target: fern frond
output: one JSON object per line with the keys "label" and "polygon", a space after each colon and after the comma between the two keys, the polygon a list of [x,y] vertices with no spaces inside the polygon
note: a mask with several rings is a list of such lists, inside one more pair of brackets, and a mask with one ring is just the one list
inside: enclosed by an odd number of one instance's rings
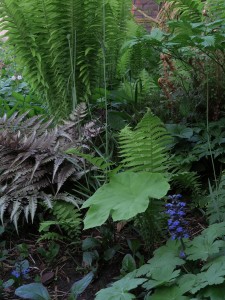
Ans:
{"label": "fern frond", "polygon": [[77,208],[75,208],[73,204],[68,202],[69,203],[64,202],[65,198],[60,197],[59,199],[60,199],[64,200],[64,201],[56,201],[54,204],[53,209],[53,213],[55,216],[59,224],[69,237],[73,238],[78,236],[80,233],[82,219],[81,221],[81,216]]}
{"label": "fern frond", "polygon": [[[86,172],[83,172],[84,158],[82,162],[78,155],[65,153],[68,149],[75,148],[82,148],[83,144],[87,145],[91,137],[89,132],[85,134],[90,123],[81,125],[79,121],[85,116],[84,110],[80,105],[75,111],[76,122],[68,121],[53,128],[52,121],[44,121],[41,116],[26,120],[26,114],[19,116],[15,114],[9,118],[5,116],[0,119],[0,159],[3,163],[1,164],[0,181],[0,213],[2,223],[4,215],[8,212],[10,215],[10,220],[12,220],[17,228],[17,221],[21,212],[23,212],[27,221],[31,215],[31,221],[33,222],[37,207],[41,199],[48,208],[52,208],[55,200],[55,191],[59,192],[65,182],[73,176],[73,180],[82,176]],[[71,195],[64,193],[57,195],[57,199],[72,203],[78,207],[80,202]]]}
{"label": "fern frond", "polygon": [[133,171],[165,172],[168,168],[168,164],[166,163],[168,159],[167,151],[167,147],[170,142],[170,137],[163,124],[158,117],[154,116],[151,112],[148,112],[138,124],[134,130],[132,131],[129,127],[125,127],[120,133],[120,154],[122,157],[122,162],[126,167]]}
{"label": "fern frond", "polygon": [[[119,50],[126,34],[127,22],[131,15],[131,4],[130,0],[121,0],[105,1],[104,5],[105,15],[103,16],[103,2],[99,0],[84,0],[83,2],[78,0],[69,0],[63,3],[63,10],[62,7],[62,2],[58,0],[53,1],[47,0],[34,0],[30,1],[26,0],[0,0],[0,15],[3,19],[3,28],[8,30],[9,43],[15,47],[18,59],[18,63],[24,67],[24,76],[34,90],[38,92],[41,97],[49,103],[50,111],[60,118],[67,117],[75,106],[83,100],[87,102],[94,88],[101,83],[103,78],[102,55],[106,55],[107,69],[107,75],[110,83],[116,76],[116,67],[119,56]],[[102,23],[104,18],[105,27],[104,34]]]}
{"label": "fern frond", "polygon": [[171,178],[172,186],[177,188],[177,189],[182,191],[185,190],[189,190],[191,193],[193,197],[193,202],[197,202],[196,199],[197,196],[198,198],[201,194],[201,184],[199,178],[199,176],[194,172],[179,172],[175,174],[172,174]]}
{"label": "fern frond", "polygon": [[225,175],[223,172],[219,182],[218,187],[214,187],[214,189],[212,189],[210,182],[209,185],[209,194],[205,199],[208,204],[207,205],[207,213],[210,225],[215,223],[225,221]]}

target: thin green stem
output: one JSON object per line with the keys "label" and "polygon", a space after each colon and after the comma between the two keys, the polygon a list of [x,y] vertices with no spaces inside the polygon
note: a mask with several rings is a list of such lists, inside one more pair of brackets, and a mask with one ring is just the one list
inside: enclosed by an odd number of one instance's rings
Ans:
{"label": "thin green stem", "polygon": [[[106,73],[106,51],[105,47],[106,35],[106,28],[105,24],[106,20],[105,1],[106,0],[103,0],[103,12],[102,10],[103,16],[102,28],[103,34],[103,43],[102,47],[103,57],[103,72],[104,90],[105,109],[105,149],[105,154],[107,161],[109,158],[109,150],[108,131],[108,109],[107,92]],[[106,173],[106,181],[107,179],[107,171]]]}

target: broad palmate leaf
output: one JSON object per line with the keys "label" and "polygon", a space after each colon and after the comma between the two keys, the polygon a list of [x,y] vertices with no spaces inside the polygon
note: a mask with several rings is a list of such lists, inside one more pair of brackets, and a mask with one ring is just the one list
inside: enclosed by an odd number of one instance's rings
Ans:
{"label": "broad palmate leaf", "polygon": [[114,283],[111,287],[104,289],[100,290],[96,295],[96,296],[95,300],[131,300],[137,298],[131,293],[129,293],[129,291],[136,288],[143,283],[146,279],[140,278],[139,279],[135,278],[134,278],[125,277],[120,280]]}
{"label": "broad palmate leaf", "polygon": [[127,172],[120,173],[115,175],[111,178],[110,182],[104,185],[91,197],[84,203],[83,208],[90,207],[84,220],[85,229],[102,225],[108,218],[111,215],[114,221],[127,220],[146,210],[149,204],[151,198],[159,199],[165,196],[169,188],[168,180],[161,174],[157,173],[151,173],[147,172],[137,173],[127,171]]}
{"label": "broad palmate leaf", "polygon": [[205,261],[211,256],[218,253],[223,248],[225,248],[225,241],[221,240],[215,240],[218,238],[225,235],[225,222],[222,222],[217,224],[213,224],[203,231],[201,235],[194,238],[193,240],[186,243],[187,248],[185,252],[186,253],[188,257],[186,258],[189,260],[196,260],[200,259]]}

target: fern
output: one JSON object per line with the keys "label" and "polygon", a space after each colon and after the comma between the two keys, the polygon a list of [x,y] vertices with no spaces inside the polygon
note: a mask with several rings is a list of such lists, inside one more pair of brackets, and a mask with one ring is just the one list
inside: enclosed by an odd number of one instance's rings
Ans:
{"label": "fern", "polygon": [[206,198],[205,200],[207,204],[207,214],[209,219],[209,223],[212,224],[219,222],[225,221],[225,174],[223,173],[221,177],[217,188],[212,189],[210,182],[209,185],[209,189],[210,193]]}
{"label": "fern", "polygon": [[215,2],[216,1],[211,0],[207,0],[205,4],[205,7],[206,11],[209,15],[211,17],[215,20],[222,19],[224,19],[225,17],[225,11],[224,13],[225,8],[225,4],[223,0],[219,0]]}
{"label": "fern", "polygon": [[168,169],[168,160],[167,147],[170,142],[170,137],[162,123],[159,118],[155,116],[150,112],[148,112],[139,123],[133,131],[128,126],[121,130],[119,138],[120,146],[120,154],[122,158],[122,162],[126,167],[132,171],[166,172]]}
{"label": "fern", "polygon": [[170,15],[173,15],[173,19],[175,15],[180,19],[184,20],[188,20],[192,22],[201,22],[202,18],[202,12],[204,5],[201,0],[170,0],[169,3],[171,3],[170,10]]}
{"label": "fern", "polygon": [[[9,118],[5,116],[0,119],[0,157],[1,161],[0,180],[0,215],[2,224],[5,212],[10,213],[10,218],[14,223],[17,229],[17,224],[19,216],[23,212],[28,222],[29,215],[33,221],[39,200],[42,200],[48,208],[52,208],[54,202],[58,199],[77,205],[80,201],[65,193],[58,194],[64,183],[70,179],[77,180],[84,174],[84,167],[83,162],[75,155],[65,154],[66,150],[70,149],[71,147],[88,148],[88,141],[100,131],[96,129],[91,130],[95,123],[81,125],[79,121],[86,115],[80,111],[85,111],[85,107],[79,105],[73,115],[77,117],[76,122],[70,121],[66,121],[61,125],[54,127],[52,120],[45,121],[39,116],[27,119],[25,114],[18,116],[15,114]],[[79,124],[79,130],[76,129]]]}
{"label": "fern", "polygon": [[179,190],[187,190],[191,193],[193,197],[193,201],[197,204],[197,200],[201,194],[201,184],[199,178],[199,176],[194,172],[179,172],[179,169],[178,172],[176,174],[172,174],[171,178],[172,186]]}
{"label": "fern", "polygon": [[54,214],[59,225],[65,232],[70,239],[73,239],[78,237],[80,233],[81,229],[81,223],[82,221],[81,216],[77,208],[75,208],[73,204],[69,203],[65,203],[64,201],[56,201],[53,207],[53,216]]}
{"label": "fern", "polygon": [[69,0],[64,3],[58,0],[53,1],[49,0],[22,0],[18,2],[17,0],[0,0],[0,15],[3,19],[3,29],[8,29],[9,43],[14,46],[17,54],[18,62],[24,67],[24,76],[31,85],[33,89],[39,93],[49,104],[51,112],[61,118],[67,117],[72,110],[78,103],[84,100],[88,101],[93,89],[102,82],[102,52],[106,56],[108,75],[109,81],[114,80],[116,73],[116,67],[119,56],[119,50],[126,35],[127,21],[131,15],[130,11],[131,3],[129,0],[122,0],[105,1],[105,45],[103,45],[104,36],[102,22],[103,24],[103,4],[102,0]]}

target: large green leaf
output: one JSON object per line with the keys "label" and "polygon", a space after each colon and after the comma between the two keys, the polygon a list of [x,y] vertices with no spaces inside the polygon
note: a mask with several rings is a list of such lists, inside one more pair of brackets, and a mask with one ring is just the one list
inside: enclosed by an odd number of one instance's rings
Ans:
{"label": "large green leaf", "polygon": [[22,299],[39,300],[50,300],[50,296],[47,290],[42,284],[38,283],[33,283],[29,284],[23,285],[16,289],[15,291],[15,295],[21,297]]}
{"label": "large green leaf", "polygon": [[171,286],[173,287],[164,287],[157,290],[156,291],[153,295],[154,296],[150,296],[149,300],[185,300],[191,299],[190,297],[184,296],[183,295],[183,290],[176,286]]}
{"label": "large green leaf", "polygon": [[211,300],[225,300],[225,296],[224,289],[225,291],[225,286],[223,283],[222,285],[210,286],[205,289],[202,294],[206,297],[209,297],[210,299]]}
{"label": "large green leaf", "polygon": [[199,259],[207,261],[208,257],[218,253],[223,248],[225,248],[225,241],[221,240],[215,240],[218,238],[224,235],[225,235],[225,222],[221,222],[221,223],[211,225],[206,229],[203,231],[201,235],[196,237],[191,241],[186,243],[187,248],[185,252],[186,252],[188,261],[189,260],[197,260]]}
{"label": "large green leaf", "polygon": [[142,279],[130,278],[128,275],[120,280],[114,283],[111,287],[104,289],[100,290],[96,295],[96,296],[95,300],[129,300],[136,299],[136,298],[133,294],[129,293],[129,291],[136,288],[146,280],[141,278]]}
{"label": "large green leaf", "polygon": [[159,199],[166,195],[166,194],[169,189],[169,185],[167,179],[162,174],[145,172],[140,173],[128,172],[124,172],[115,175],[111,178],[110,183],[104,185],[91,197],[84,203],[83,208],[90,207],[84,221],[85,229],[102,225],[108,218],[111,215],[114,221],[127,220],[146,210],[149,204],[149,198]]}

